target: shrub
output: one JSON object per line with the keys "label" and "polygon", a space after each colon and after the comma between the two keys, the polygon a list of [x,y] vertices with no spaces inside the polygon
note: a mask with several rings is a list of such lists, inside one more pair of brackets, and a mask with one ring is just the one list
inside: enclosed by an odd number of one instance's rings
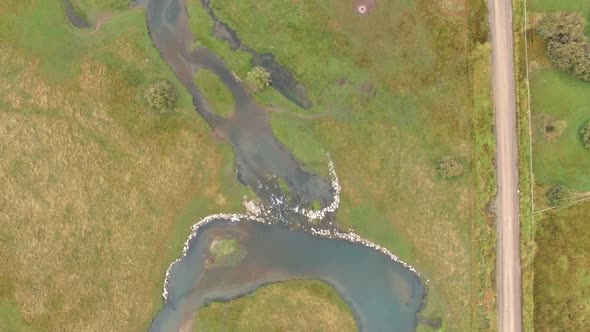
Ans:
{"label": "shrub", "polygon": [[263,89],[271,84],[270,73],[264,68],[260,66],[256,66],[251,69],[246,75],[246,79],[249,85],[254,91],[258,91]]}
{"label": "shrub", "polygon": [[151,84],[146,91],[144,96],[147,102],[151,108],[159,111],[163,111],[172,110],[176,102],[176,94],[173,87],[168,81],[164,80],[160,80]]}
{"label": "shrub", "polygon": [[587,23],[583,17],[577,13],[573,12],[558,11],[544,16],[537,26],[536,30],[542,38],[564,44],[575,42],[585,41],[584,33],[584,29]]}
{"label": "shrub", "polygon": [[437,170],[440,176],[446,179],[451,179],[462,175],[464,170],[462,164],[456,160],[452,157],[447,156],[440,159],[437,166]]}
{"label": "shrub", "polygon": [[547,46],[546,53],[553,65],[558,69],[569,73],[579,79],[590,81],[590,45],[584,33],[587,22],[580,14],[571,12],[555,12],[547,15],[540,21],[536,29],[540,36],[547,41]]}
{"label": "shrub", "polygon": [[545,137],[546,137],[548,141],[553,141],[560,137],[563,133],[567,127],[567,122],[562,120],[556,120],[558,121],[553,121],[545,125]]}
{"label": "shrub", "polygon": [[545,197],[550,206],[555,207],[562,205],[572,200],[573,196],[573,192],[569,189],[565,187],[558,185],[553,186],[546,192]]}
{"label": "shrub", "polygon": [[590,149],[590,122],[588,122],[583,128],[580,132],[584,144],[587,149]]}

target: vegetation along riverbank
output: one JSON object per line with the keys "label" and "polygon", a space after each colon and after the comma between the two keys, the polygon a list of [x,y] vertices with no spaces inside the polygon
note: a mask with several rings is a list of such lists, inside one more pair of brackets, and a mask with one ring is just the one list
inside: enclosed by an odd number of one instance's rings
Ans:
{"label": "vegetation along riverbank", "polygon": [[[279,5],[273,1],[253,4],[214,0],[209,3],[218,18],[232,28],[243,43],[259,52],[270,52],[306,86],[313,106],[308,110],[299,109],[271,88],[255,94],[260,103],[286,110],[271,113],[271,122],[279,139],[310,169],[320,169],[324,162],[323,150],[329,151],[338,168],[343,190],[338,222],[356,229],[360,235],[386,247],[422,271],[432,283],[424,315],[444,321],[449,328],[468,329],[474,326],[493,329],[495,311],[492,286],[494,237],[486,207],[494,195],[492,110],[490,99],[486,9],[484,1],[454,1],[439,5],[420,1],[403,4],[381,2],[368,16],[359,16],[348,4],[340,2],[318,3],[307,1]],[[193,31],[202,44],[215,51],[243,79],[251,66],[251,55],[241,50],[232,51],[231,44],[213,37],[214,24],[200,2],[188,2]],[[465,166],[465,174],[447,181],[438,175],[436,165],[444,156],[452,156]],[[464,315],[466,308],[473,308],[471,315]],[[273,30],[272,36],[261,32]]]}
{"label": "vegetation along riverbank", "polygon": [[[126,0],[74,0],[75,7],[93,27],[80,30],[68,24],[61,1],[4,1],[0,3],[0,130],[3,138],[0,184],[9,195],[2,197],[0,256],[12,270],[0,269],[0,330],[145,330],[161,304],[162,278],[170,262],[178,256],[194,221],[216,213],[244,211],[241,202],[253,195],[236,181],[230,146],[218,140],[194,110],[191,99],[150,42],[142,10],[130,9]],[[269,108],[269,120],[278,139],[310,170],[326,176],[326,152],[331,153],[342,187],[336,221],[415,267],[430,283],[428,301],[421,315],[432,324],[420,325],[419,329],[446,328],[453,330],[494,329],[493,254],[494,233],[486,209],[493,196],[493,138],[485,0],[378,2],[364,16],[349,1],[245,1],[211,0],[211,9],[252,51],[269,53],[297,79],[295,95],[269,87],[253,93],[258,102]],[[275,294],[305,294],[301,303],[316,303],[340,318],[337,328],[347,330],[351,319],[340,298],[318,290],[319,284],[303,282],[269,286],[274,296],[259,292],[226,304],[202,308],[202,317],[224,317],[228,307],[254,308],[261,303],[278,310],[277,322],[310,324],[313,320],[298,319]],[[252,54],[213,36],[215,25],[200,1],[187,1],[192,29],[199,42],[220,56],[242,81],[254,66]],[[194,79],[222,116],[232,117],[232,103],[223,87],[206,73]],[[144,93],[153,82],[169,82],[176,93],[174,106],[159,110],[149,108]],[[450,157],[462,171],[454,178],[441,177],[436,167]]]}

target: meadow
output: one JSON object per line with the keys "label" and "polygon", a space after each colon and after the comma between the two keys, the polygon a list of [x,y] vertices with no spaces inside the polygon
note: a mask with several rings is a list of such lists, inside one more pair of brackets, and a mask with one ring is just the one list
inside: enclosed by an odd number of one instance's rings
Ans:
{"label": "meadow", "polygon": [[588,227],[588,216],[590,212],[590,203],[585,202],[573,207],[544,213],[538,222],[536,240],[538,245],[537,258],[534,263],[535,273],[534,293],[535,297],[535,329],[539,331],[552,331],[556,330],[571,331],[581,331],[587,329],[590,318],[590,267],[588,263],[590,259],[590,231]]}
{"label": "meadow", "polygon": [[[584,146],[579,133],[581,129],[590,119],[590,113],[587,108],[590,103],[590,83],[577,80],[567,74],[551,68],[542,68],[531,72],[531,89],[534,126],[534,168],[536,180],[540,183],[549,185],[554,184],[560,184],[581,192],[590,191],[590,152]],[[562,136],[550,142],[545,136],[545,126],[551,122],[558,120],[567,121],[567,127]]]}
{"label": "meadow", "polygon": [[[581,12],[588,20],[590,4],[583,1],[552,1],[528,0],[529,23],[529,33],[528,46],[530,78],[532,138],[533,151],[534,209],[538,211],[547,207],[543,192],[551,185],[563,185],[581,193],[590,191],[590,179],[588,171],[590,164],[590,152],[584,148],[579,132],[581,128],[590,118],[587,106],[590,101],[590,84],[576,79],[551,67],[544,54],[545,43],[534,33],[534,23],[542,13],[560,10]],[[590,249],[587,245],[589,234],[586,227],[589,205],[583,202],[532,215],[532,227],[525,228],[527,237],[523,243],[527,249],[523,269],[523,278],[529,288],[524,295],[527,330],[551,331],[556,330],[583,330],[587,324],[590,305],[587,301],[590,289],[588,265],[584,263],[590,259]],[[568,124],[560,137],[549,139],[545,127],[555,121],[564,121]],[[530,191],[530,188],[521,187],[521,191]],[[528,135],[528,124],[524,125]]]}
{"label": "meadow", "polygon": [[[6,194],[1,200],[0,256],[12,270],[0,269],[0,330],[146,330],[161,301],[162,276],[168,264],[179,252],[193,221],[212,212],[239,211],[242,197],[249,194],[234,178],[231,147],[216,141],[205,123],[194,112],[190,99],[149,41],[143,11],[127,9],[127,0],[80,0],[74,3],[92,23],[103,22],[99,30],[79,31],[67,24],[60,2],[7,0],[0,3],[0,124],[1,144],[0,183]],[[419,269],[430,282],[428,300],[422,315],[442,321],[447,330],[493,329],[494,293],[490,286],[493,273],[493,227],[483,210],[493,195],[493,138],[489,82],[486,7],[484,0],[415,1],[381,2],[369,16],[358,16],[349,2],[330,0],[289,2],[212,0],[212,5],[219,17],[233,27],[246,44],[259,51],[270,51],[306,85],[314,107],[303,111],[269,88],[255,97],[270,109],[270,121],[279,139],[309,170],[326,170],[326,151],[332,156],[343,187],[339,223],[388,248]],[[242,78],[250,67],[250,56],[211,36],[213,25],[198,1],[188,1],[191,26],[200,43],[217,53]],[[264,292],[229,303],[244,312],[259,305],[278,304],[286,295],[302,294],[304,303],[315,303],[346,316],[336,295],[321,297],[317,284],[287,284],[268,301]],[[179,94],[177,109],[171,113],[150,112],[141,97],[149,82],[161,78],[171,81]],[[436,160],[452,154],[464,163],[467,172],[459,179],[442,180],[435,171]],[[224,92],[206,77],[194,78],[210,89],[211,102],[229,104]],[[225,304],[206,308],[211,323],[226,315]],[[289,325],[296,317],[288,314],[289,303],[271,308]],[[320,309],[301,314],[316,315]]]}
{"label": "meadow", "polygon": [[[210,213],[241,210],[242,196],[249,193],[235,180],[231,147],[215,140],[209,127],[194,111],[190,95],[183,90],[150,41],[142,10],[109,10],[115,2],[79,1],[92,19],[108,12],[110,19],[98,31],[74,29],[66,20],[60,1],[7,1],[0,2],[0,151],[0,184],[2,191],[0,198],[0,257],[5,265],[0,271],[0,331],[146,331],[160,305],[163,276],[168,265],[178,254],[193,222]],[[174,112],[161,113],[150,110],[143,101],[143,93],[148,83],[158,79],[167,79],[177,88],[178,102]]]}
{"label": "meadow", "polygon": [[581,12],[585,14],[590,14],[590,5],[587,1],[571,0],[551,1],[553,0],[528,0],[528,7],[531,11],[538,12],[566,11],[574,11]]}
{"label": "meadow", "polygon": [[[259,2],[239,2],[224,0],[212,0],[211,6],[219,18],[231,26],[245,44],[260,52],[270,52],[306,86],[314,105],[309,111],[297,108],[271,89],[255,95],[259,101],[268,106],[272,126],[278,138],[308,169],[319,170],[326,162],[325,152],[329,153],[335,164],[343,188],[341,206],[337,218],[343,227],[351,227],[374,242],[384,245],[420,270],[430,282],[428,302],[422,316],[441,319],[449,330],[493,329],[495,305],[492,285],[494,232],[485,208],[494,194],[492,112],[489,83],[489,48],[486,44],[487,36],[486,6],[484,1],[450,1],[438,3],[423,1],[380,2],[368,16],[357,15],[351,3],[339,1]],[[211,37],[212,23],[199,3],[189,2],[190,25],[202,44],[214,50],[241,78],[248,69],[249,55],[241,51],[232,52],[228,44]],[[463,177],[449,181],[441,179],[436,172],[436,161],[444,155],[455,155],[468,169]]]}
{"label": "meadow", "polygon": [[199,309],[194,324],[195,331],[201,332],[226,330],[239,332],[244,331],[293,331],[342,332],[357,331],[357,327],[352,313],[345,302],[339,297],[334,288],[320,281],[308,281],[303,280],[278,283],[261,287],[251,294],[229,302],[215,302]]}

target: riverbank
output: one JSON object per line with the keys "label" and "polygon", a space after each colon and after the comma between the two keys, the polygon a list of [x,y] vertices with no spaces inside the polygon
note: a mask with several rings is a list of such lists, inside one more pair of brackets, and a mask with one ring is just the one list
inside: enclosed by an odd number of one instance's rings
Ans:
{"label": "riverbank", "polygon": [[[588,118],[585,109],[590,84],[576,79],[551,67],[545,53],[545,42],[536,34],[535,24],[542,15],[558,10],[578,12],[587,18],[590,8],[579,1],[524,1],[520,0],[514,16],[520,21],[515,30],[519,43],[520,57],[519,79],[522,84],[519,91],[522,132],[521,143],[526,154],[520,157],[529,181],[521,187],[522,203],[526,210],[523,227],[522,255],[523,265],[523,309],[525,330],[546,330],[551,329],[574,330],[584,329],[584,325],[588,320],[588,310],[583,307],[589,287],[583,276],[588,274],[588,268],[578,263],[588,260],[590,249],[585,245],[588,241],[578,240],[589,236],[582,224],[587,220],[588,206],[584,201],[550,210],[544,194],[550,186],[558,184],[582,193],[588,189],[588,151],[584,148],[578,132]],[[547,138],[545,127],[553,121],[562,121],[567,124],[561,136],[553,140]]]}
{"label": "riverbank", "polygon": [[[430,280],[428,317],[443,319],[448,328],[467,330],[488,326],[495,305],[485,285],[490,285],[493,268],[493,234],[485,211],[493,192],[493,138],[490,93],[485,83],[490,79],[487,71],[476,71],[472,58],[480,51],[483,64],[487,54],[476,46],[487,41],[486,6],[484,0],[473,3],[453,0],[452,5],[420,1],[402,4],[380,2],[369,15],[359,15],[346,3],[331,1],[319,5],[306,2],[279,4],[275,1],[244,5],[224,0],[212,0],[210,4],[217,17],[235,31],[243,43],[260,52],[270,52],[306,87],[313,106],[308,110],[294,107],[270,91],[257,96],[258,100],[277,105],[303,115],[328,114],[324,117],[306,119],[275,112],[270,117],[276,137],[311,168],[318,169],[322,156],[317,150],[330,151],[343,185],[341,205],[336,217],[344,228],[352,227],[362,236],[389,249],[419,269]],[[434,164],[442,155],[455,155],[465,163],[467,171],[462,178],[447,182],[437,176]],[[239,76],[249,57],[210,37],[202,42],[217,52]],[[211,30],[199,4],[189,4],[192,29],[205,38]],[[482,89],[474,91],[472,85],[475,79]],[[464,313],[467,307],[473,308],[468,318]],[[273,35],[263,34],[264,30],[273,30]]]}
{"label": "riverbank", "polygon": [[[233,213],[235,214],[216,214],[205,217],[194,224],[191,228],[191,232],[184,244],[181,255],[170,264],[165,275],[162,296],[166,304],[168,298],[168,287],[171,273],[177,263],[187,256],[191,244],[198,234],[200,229],[213,221],[224,220],[234,223],[242,221],[256,222],[269,225],[278,223],[280,221],[269,217],[272,209],[250,202],[244,202],[244,206],[247,208],[249,213],[245,214]],[[319,229],[312,226],[303,224],[293,225],[299,230],[307,231],[316,236],[332,239],[341,239],[373,249],[388,256],[393,261],[399,263],[420,277],[420,273],[413,267],[409,264],[401,260],[386,248],[361,237],[351,229],[346,232],[340,231],[337,225],[330,223],[333,227]],[[328,213],[333,213],[337,211],[340,201],[340,193],[341,187],[333,163],[330,159],[329,164],[329,172],[331,179],[331,183],[334,193],[332,203],[328,206],[317,211],[304,209],[294,208],[295,212],[299,213],[311,220],[324,219]]]}
{"label": "riverbank", "polygon": [[[12,268],[0,270],[0,330],[31,331],[77,331],[91,329],[105,331],[147,330],[154,315],[161,305],[162,278],[170,262],[178,253],[173,243],[182,243],[186,237],[185,229],[176,234],[177,224],[185,223],[183,214],[190,209],[190,224],[197,216],[212,214],[218,211],[239,209],[246,192],[234,177],[231,150],[215,139],[210,128],[194,111],[192,100],[160,57],[148,36],[143,11],[121,10],[94,34],[74,28],[67,20],[60,1],[0,1],[0,132],[3,139],[0,148],[4,157],[0,163],[0,183],[5,193],[0,199],[0,205],[9,206],[0,217],[0,257]],[[168,79],[178,91],[178,102],[174,113],[162,114],[150,111],[142,100],[145,87],[155,79]]]}

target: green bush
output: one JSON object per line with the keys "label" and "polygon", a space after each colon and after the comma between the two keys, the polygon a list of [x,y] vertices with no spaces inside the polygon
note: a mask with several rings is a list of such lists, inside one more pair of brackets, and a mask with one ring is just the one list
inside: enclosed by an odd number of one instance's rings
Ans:
{"label": "green bush", "polygon": [[583,128],[580,132],[584,144],[587,149],[590,149],[590,122],[588,122]]}
{"label": "green bush", "polygon": [[437,170],[440,176],[446,179],[450,179],[455,178],[463,174],[464,170],[462,164],[458,161],[452,157],[448,156],[440,159],[437,166]]}
{"label": "green bush", "polygon": [[264,68],[259,66],[255,66],[246,74],[246,79],[249,85],[254,91],[258,91],[263,89],[271,84],[270,73]]}
{"label": "green bush", "polygon": [[545,197],[550,206],[555,207],[562,205],[571,201],[573,197],[573,192],[569,189],[565,187],[559,185],[555,185],[550,188],[546,191]]}
{"label": "green bush", "polygon": [[590,45],[584,33],[587,22],[580,14],[572,12],[565,12],[564,11],[547,14],[539,23],[536,29],[539,35],[547,41],[547,46],[546,53],[553,65],[558,69],[569,73],[579,79],[590,81]]}
{"label": "green bush", "polygon": [[152,109],[160,111],[164,111],[171,110],[174,108],[176,101],[176,94],[173,87],[168,81],[164,80],[160,80],[151,84],[146,91],[144,96],[147,102]]}

